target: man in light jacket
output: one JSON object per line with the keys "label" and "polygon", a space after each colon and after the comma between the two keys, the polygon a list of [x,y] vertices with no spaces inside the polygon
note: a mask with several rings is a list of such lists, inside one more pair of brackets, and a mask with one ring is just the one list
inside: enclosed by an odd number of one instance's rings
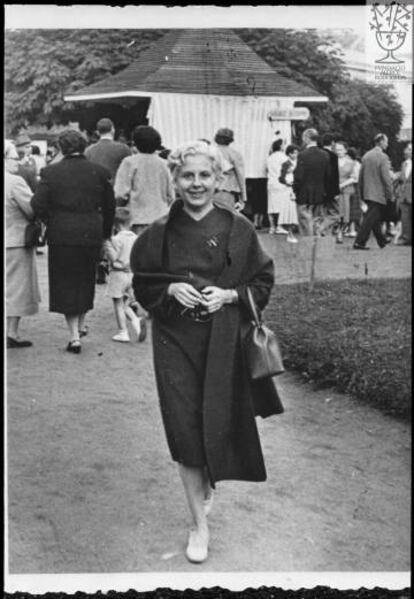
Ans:
{"label": "man in light jacket", "polygon": [[369,250],[366,244],[372,231],[380,248],[384,248],[390,241],[382,232],[383,212],[387,202],[393,200],[393,190],[389,159],[385,152],[388,145],[388,139],[385,134],[379,133],[374,139],[375,146],[363,156],[358,182],[361,199],[367,204],[368,209],[364,216],[362,224],[354,243],[353,248],[357,250]]}

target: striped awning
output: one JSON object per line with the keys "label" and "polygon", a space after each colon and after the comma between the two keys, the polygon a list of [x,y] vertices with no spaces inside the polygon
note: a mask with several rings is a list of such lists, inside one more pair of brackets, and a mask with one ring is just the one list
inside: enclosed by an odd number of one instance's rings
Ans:
{"label": "striped awning", "polygon": [[311,87],[283,76],[260,57],[231,29],[184,29],[171,31],[155,43],[136,60],[121,72],[86,87],[66,94],[65,101],[118,102],[125,98],[151,98],[148,116],[149,122],[161,133],[164,145],[172,149],[184,141],[203,138],[212,140],[217,129],[224,127],[232,129],[235,135],[235,144],[244,156],[247,177],[265,177],[265,164],[270,145],[274,138],[274,131],[278,130],[287,143],[291,138],[291,121],[286,119],[279,121],[269,120],[269,114],[283,108],[293,108],[295,102],[326,102],[327,98]]}
{"label": "striped awning", "polygon": [[223,127],[233,129],[235,138],[234,146],[243,154],[247,178],[266,177],[265,165],[270,146],[275,137],[274,132],[279,130],[282,137],[288,144],[291,140],[291,121],[269,121],[268,114],[278,108],[293,107],[294,98],[277,99],[268,97],[208,96],[184,94],[153,94],[148,114],[150,124],[161,133],[164,146],[172,149],[187,141],[203,138],[213,141],[216,130]]}

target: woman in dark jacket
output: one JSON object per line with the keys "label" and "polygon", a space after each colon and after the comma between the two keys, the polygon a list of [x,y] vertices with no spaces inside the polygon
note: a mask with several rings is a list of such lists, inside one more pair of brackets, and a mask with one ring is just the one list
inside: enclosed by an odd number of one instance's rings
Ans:
{"label": "woman in dark jacket", "polygon": [[47,224],[49,280],[49,311],[65,314],[70,336],[67,351],[78,354],[81,350],[80,337],[87,332],[84,322],[86,311],[93,309],[96,267],[103,239],[110,238],[115,208],[113,191],[110,182],[110,173],[104,168],[87,160],[83,154],[87,142],[80,133],[74,130],[66,130],[59,137],[58,141],[63,157],[61,161],[42,169],[40,181],[31,202],[34,213]]}
{"label": "woman in dark jacket", "polygon": [[131,267],[134,273],[133,285],[137,299],[153,316],[153,343],[155,371],[162,416],[171,457],[177,461],[195,526],[190,532],[186,555],[191,562],[203,562],[208,556],[208,529],[206,516],[211,507],[212,489],[217,481],[227,479],[262,481],[267,477],[254,415],[268,416],[282,412],[283,408],[271,378],[253,382],[248,377],[242,349],[242,339],[249,327],[250,317],[246,293],[247,284],[261,310],[266,305],[273,283],[273,261],[263,252],[253,227],[247,219],[232,210],[213,203],[213,197],[220,179],[220,162],[215,149],[199,140],[170,153],[169,161],[180,200],[175,200],[168,215],[154,222],[136,241],[131,252]]}

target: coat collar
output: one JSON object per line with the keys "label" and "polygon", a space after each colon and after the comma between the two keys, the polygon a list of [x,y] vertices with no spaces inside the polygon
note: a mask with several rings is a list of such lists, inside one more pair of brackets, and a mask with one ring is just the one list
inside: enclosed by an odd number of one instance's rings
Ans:
{"label": "coat collar", "polygon": [[[166,222],[168,222],[178,214],[183,208],[184,203],[182,199],[176,199],[171,206],[170,210],[166,217]],[[213,205],[220,210],[226,211],[233,216],[233,222],[235,215],[233,211],[226,207],[219,204],[213,200]]]}
{"label": "coat collar", "polygon": [[[235,241],[238,239],[238,226],[237,228],[238,219],[243,217],[240,216],[232,210],[218,203],[213,200],[214,207],[221,211],[226,212],[231,216],[232,222],[229,236],[229,240],[228,244],[229,250],[227,264],[229,265],[231,262],[230,254],[231,250],[234,246]],[[178,214],[178,212],[182,210],[184,202],[180,199],[177,199],[172,205],[169,213],[167,216],[167,223]],[[226,266],[225,271],[228,270]]]}
{"label": "coat collar", "polygon": [[[162,270],[163,258],[165,251],[166,229],[170,220],[176,216],[182,208],[184,202],[180,199],[176,199],[172,205],[168,214],[154,222],[148,230],[148,240],[147,251],[151,253],[152,257],[152,263],[151,268],[158,270]],[[241,238],[240,231],[240,227],[244,217],[221,205],[214,202],[214,206],[219,210],[224,211],[231,215],[232,222],[229,237],[226,265],[220,279],[226,276],[233,261],[232,256]],[[145,231],[142,236],[146,236]]]}
{"label": "coat collar", "polygon": [[[242,237],[240,229],[244,217],[238,214],[232,210],[214,201],[213,204],[217,209],[229,214],[232,220],[229,236],[225,267],[217,280],[217,285],[219,286],[225,282],[229,283],[231,275],[236,265],[234,259],[234,255],[237,251],[238,245]],[[183,203],[182,199],[177,199],[171,207],[166,223],[178,213],[178,211],[182,209]],[[163,240],[165,240],[165,228],[164,230]]]}

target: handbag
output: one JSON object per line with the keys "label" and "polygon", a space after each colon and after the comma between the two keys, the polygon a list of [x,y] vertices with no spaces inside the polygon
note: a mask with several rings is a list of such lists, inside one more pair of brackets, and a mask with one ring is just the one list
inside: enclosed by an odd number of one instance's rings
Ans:
{"label": "handbag", "polygon": [[250,376],[253,380],[275,376],[284,372],[284,368],[281,354],[278,342],[276,336],[262,321],[253,298],[250,288],[247,286],[247,296],[253,319],[251,323],[251,328],[245,338],[244,343],[244,347],[245,357]]}
{"label": "handbag", "polygon": [[25,229],[24,247],[28,248],[45,246],[46,241],[46,235],[42,231],[42,224],[38,221],[34,221],[29,223],[28,223]]}

